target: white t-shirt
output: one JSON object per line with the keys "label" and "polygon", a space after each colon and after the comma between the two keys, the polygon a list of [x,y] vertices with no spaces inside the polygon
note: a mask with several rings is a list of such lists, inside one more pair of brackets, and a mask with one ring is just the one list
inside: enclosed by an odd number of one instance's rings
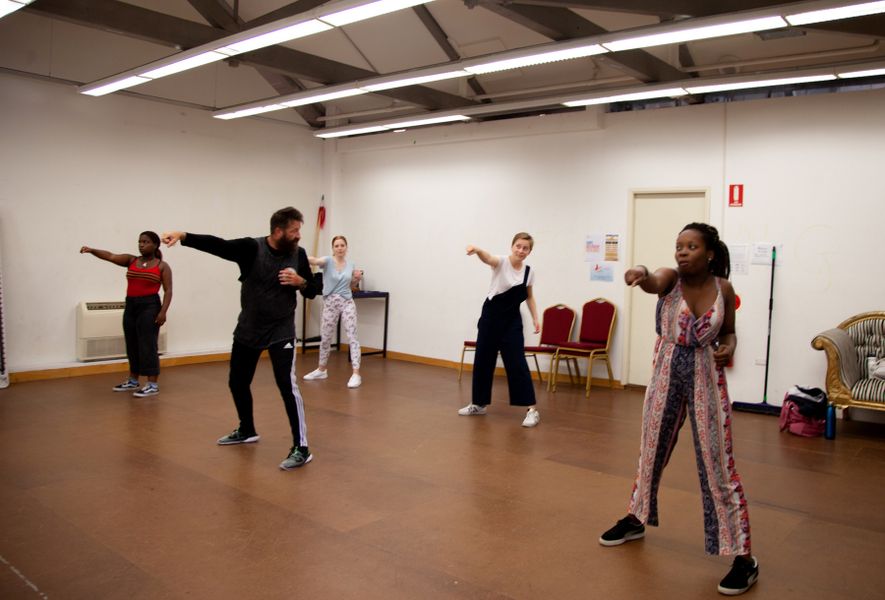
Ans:
{"label": "white t-shirt", "polygon": [[[493,272],[489,290],[487,297],[490,300],[495,296],[523,283],[525,276],[526,263],[524,261],[521,269],[517,270],[512,267],[509,256],[496,256],[498,263],[497,267],[493,268]],[[534,269],[530,269],[527,286],[532,286],[534,282]]]}

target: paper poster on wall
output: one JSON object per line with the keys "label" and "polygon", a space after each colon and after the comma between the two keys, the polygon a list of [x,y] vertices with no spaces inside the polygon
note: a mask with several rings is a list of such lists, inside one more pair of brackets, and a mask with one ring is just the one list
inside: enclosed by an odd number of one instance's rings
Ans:
{"label": "paper poster on wall", "polygon": [[605,255],[604,260],[608,262],[617,262],[619,259],[619,234],[615,233],[607,233],[605,236]]}
{"label": "paper poster on wall", "polygon": [[598,262],[603,260],[603,251],[604,235],[600,233],[596,234],[587,234],[585,245],[585,262]]}
{"label": "paper poster on wall", "polygon": [[[755,265],[766,265],[770,266],[772,263],[772,248],[775,244],[762,242],[753,243],[751,263]],[[783,266],[783,246],[780,244],[776,244],[776,265]]]}
{"label": "paper poster on wall", "polygon": [[614,279],[613,274],[613,266],[601,262],[597,262],[592,265],[590,272],[590,280],[592,281],[613,282]]}
{"label": "paper poster on wall", "polygon": [[738,244],[727,244],[729,252],[731,265],[731,273],[738,275],[748,275],[750,262],[750,244],[744,243]]}

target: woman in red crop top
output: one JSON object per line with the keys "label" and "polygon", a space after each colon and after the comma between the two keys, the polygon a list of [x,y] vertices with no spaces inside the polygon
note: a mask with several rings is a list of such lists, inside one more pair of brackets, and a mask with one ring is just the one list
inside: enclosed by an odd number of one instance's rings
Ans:
{"label": "woman in red crop top", "polygon": [[[126,303],[123,318],[123,326],[130,372],[128,380],[114,387],[113,391],[133,391],[136,397],[154,396],[159,393],[158,381],[159,371],[158,342],[159,328],[165,323],[167,311],[172,299],[172,275],[170,266],[162,260],[159,237],[154,231],[146,231],[139,234],[138,244],[140,255],[120,254],[84,246],[79,251],[127,268],[127,286]],[[139,376],[145,376],[148,380],[144,387],[140,387]],[[163,299],[161,304],[159,292],[163,287]]]}

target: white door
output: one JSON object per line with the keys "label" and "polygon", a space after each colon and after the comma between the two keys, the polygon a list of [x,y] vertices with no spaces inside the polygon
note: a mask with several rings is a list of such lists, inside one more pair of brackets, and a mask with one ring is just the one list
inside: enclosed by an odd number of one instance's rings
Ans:
{"label": "white door", "polygon": [[[634,192],[632,200],[631,265],[644,264],[651,272],[660,267],[675,267],[675,241],[678,234],[685,225],[692,222],[705,222],[708,215],[708,198],[706,190],[691,190],[670,192]],[[655,310],[658,297],[644,292],[638,286],[629,291],[627,363],[627,383],[646,386],[652,373],[651,363],[655,339]]]}

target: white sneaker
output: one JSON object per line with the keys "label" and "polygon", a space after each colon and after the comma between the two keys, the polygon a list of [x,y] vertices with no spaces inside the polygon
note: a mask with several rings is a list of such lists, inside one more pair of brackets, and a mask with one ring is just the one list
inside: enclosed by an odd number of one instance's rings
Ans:
{"label": "white sneaker", "polygon": [[308,381],[313,380],[328,379],[328,372],[324,370],[317,369],[303,376],[303,380]]}
{"label": "white sneaker", "polygon": [[527,413],[525,418],[521,425],[524,427],[534,427],[539,423],[540,419],[540,415],[538,410],[534,408],[530,408]]}
{"label": "white sneaker", "polygon": [[347,387],[352,389],[360,387],[362,381],[360,375],[356,374],[352,374],[347,384]]}
{"label": "white sneaker", "polygon": [[482,415],[486,414],[486,408],[487,407],[473,404],[470,404],[458,410],[458,414],[462,416]]}

